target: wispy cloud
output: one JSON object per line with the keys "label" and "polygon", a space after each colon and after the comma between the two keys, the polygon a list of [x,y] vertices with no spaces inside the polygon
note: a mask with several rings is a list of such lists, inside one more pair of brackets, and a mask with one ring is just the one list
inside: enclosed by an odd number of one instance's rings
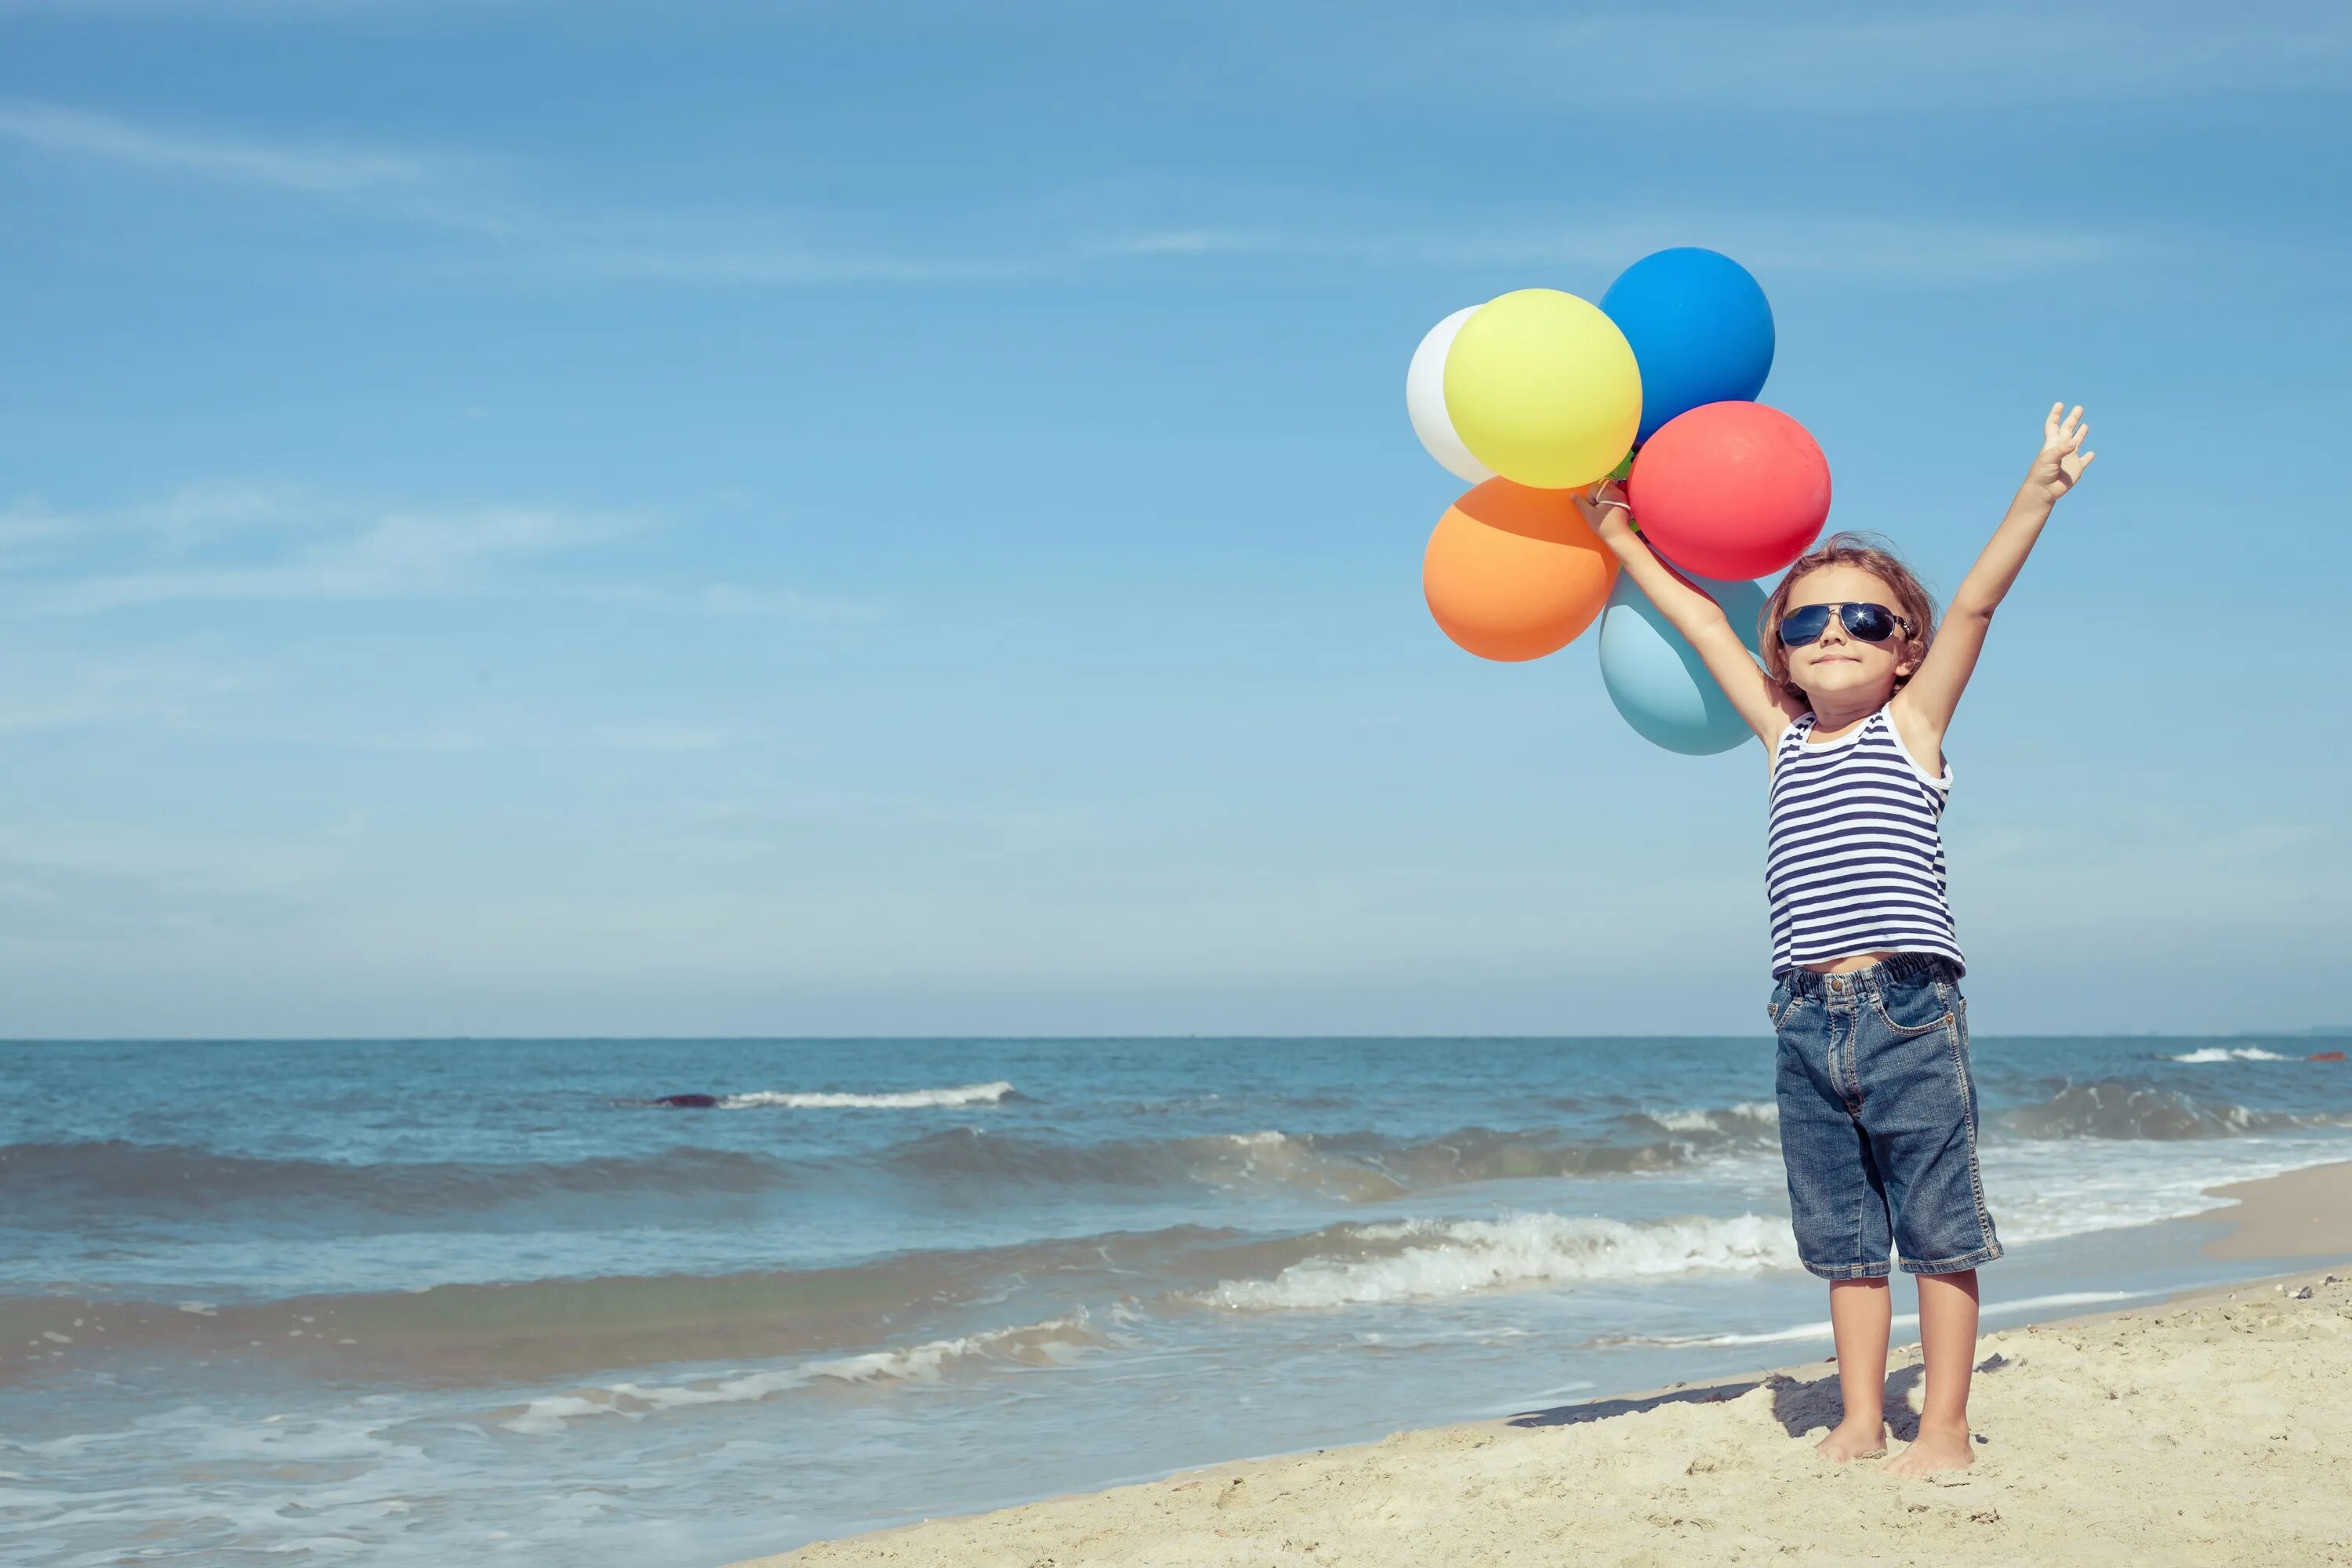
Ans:
{"label": "wispy cloud", "polygon": [[359,602],[499,593],[671,615],[841,623],[868,622],[885,613],[881,604],[771,583],[713,580],[706,574],[649,566],[641,551],[616,570],[614,552],[676,529],[675,518],[512,503],[448,508],[383,507],[273,484],[246,481],[186,485],[160,499],[74,513],[28,500],[0,510],[0,592],[22,613],[83,615],[187,602]]}
{"label": "wispy cloud", "polygon": [[506,563],[551,556],[614,539],[645,525],[628,519],[520,508],[496,507],[446,513],[391,512],[351,535],[302,547],[283,559],[240,565],[192,565],[97,574],[57,587],[47,597],[48,609],[76,613],[183,600],[358,600],[462,592],[483,588],[497,567]]}
{"label": "wispy cloud", "polygon": [[1349,224],[1171,228],[1080,234],[1048,247],[1000,253],[894,254],[884,248],[817,250],[791,241],[648,237],[615,247],[581,237],[509,246],[483,266],[503,273],[573,277],[603,281],[762,289],[841,285],[988,284],[1051,281],[1128,268],[1214,266],[1420,269],[1487,266],[1617,265],[1668,245],[1707,243],[1771,272],[1927,286],[1963,284],[2064,271],[2125,258],[2161,259],[2174,246],[2151,237],[2059,226],[2042,228],[1991,222],[1780,211],[1745,213],[1719,208],[1679,214],[1613,215],[1587,224],[1533,227],[1507,219],[1482,228]]}
{"label": "wispy cloud", "polygon": [[0,658],[0,735],[88,729],[125,722],[180,721],[247,683],[246,675],[205,656],[181,651],[154,651],[88,657],[45,649],[37,657]]}
{"label": "wispy cloud", "polygon": [[35,101],[0,98],[0,136],[46,152],[118,163],[161,174],[259,185],[318,195],[344,195],[392,186],[416,186],[425,178],[425,169],[411,158],[372,152],[247,140],[211,132],[163,129],[109,115]]}
{"label": "wispy cloud", "polygon": [[48,556],[63,547],[73,531],[67,518],[35,505],[20,504],[0,511],[0,571]]}
{"label": "wispy cloud", "polygon": [[530,215],[493,193],[482,181],[484,159],[343,145],[297,136],[265,136],[245,132],[162,123],[51,102],[0,96],[0,141],[58,161],[124,173],[136,177],[248,190],[296,201],[325,204],[363,219],[496,239],[530,223]]}
{"label": "wispy cloud", "polygon": [[1668,245],[1706,244],[1737,255],[1752,266],[1773,272],[1949,283],[2044,272],[2162,250],[2162,242],[2120,234],[1932,218],[1717,210],[1612,216],[1587,223],[1535,228],[1509,223],[1465,232],[1235,229],[1139,233],[1087,242],[1081,253],[1096,257],[1264,257],[1400,268],[1477,266],[1615,265]]}
{"label": "wispy cloud", "polygon": [[[1105,230],[1070,211],[1063,233],[998,249],[974,238],[861,237],[835,224],[750,210],[732,214],[600,213],[489,199],[445,159],[275,142],[214,132],[179,131],[54,105],[0,99],[0,135],[55,154],[99,159],[165,175],[242,183],[366,208],[371,216],[478,237],[478,246],[436,255],[430,265],[480,276],[704,288],[772,289],[838,286],[921,287],[1032,283],[1126,268],[1218,266],[1421,268],[1484,265],[1612,264],[1667,243],[1713,243],[1773,270],[1939,284],[2052,272],[2152,248],[2147,239],[2068,227],[1789,209],[1622,213],[1571,225],[1398,221],[1319,212],[1311,194],[1255,192],[1252,205],[1289,214],[1281,223],[1242,221],[1156,225],[1145,218]],[[992,224],[972,219],[973,235],[996,227],[1039,236],[1037,222]]]}
{"label": "wispy cloud", "polygon": [[108,509],[67,511],[33,498],[0,507],[0,574],[24,581],[106,557],[162,561],[221,548],[257,534],[297,534],[337,522],[341,509],[292,487],[229,481],[184,485],[163,496]]}

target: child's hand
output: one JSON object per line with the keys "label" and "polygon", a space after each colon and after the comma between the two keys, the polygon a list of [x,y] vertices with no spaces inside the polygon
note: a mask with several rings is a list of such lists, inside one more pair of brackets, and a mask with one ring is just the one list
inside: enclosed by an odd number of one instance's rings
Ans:
{"label": "child's hand", "polygon": [[2053,504],[2071,489],[2096,455],[2080,448],[2088,433],[2080,405],[2062,419],[2063,402],[2053,405],[2045,420],[2044,439],[2026,479],[2026,487]]}
{"label": "child's hand", "polygon": [[1616,479],[1602,480],[1574,493],[1575,503],[1587,523],[1604,540],[1613,532],[1631,532],[1631,512],[1625,501],[1622,486]]}

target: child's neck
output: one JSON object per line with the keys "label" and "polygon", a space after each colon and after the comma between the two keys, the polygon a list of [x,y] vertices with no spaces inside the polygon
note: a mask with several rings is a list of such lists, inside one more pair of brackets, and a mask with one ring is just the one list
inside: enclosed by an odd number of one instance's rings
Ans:
{"label": "child's neck", "polygon": [[1814,718],[1813,734],[1828,737],[1841,734],[1863,721],[1886,705],[1892,695],[1890,691],[1874,694],[1865,693],[1833,694],[1811,700]]}

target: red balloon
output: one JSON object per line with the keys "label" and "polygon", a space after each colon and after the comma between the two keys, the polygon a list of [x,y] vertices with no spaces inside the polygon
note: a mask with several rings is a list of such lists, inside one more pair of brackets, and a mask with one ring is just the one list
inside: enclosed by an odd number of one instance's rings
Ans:
{"label": "red balloon", "polygon": [[1689,572],[1721,579],[1754,578],[1777,573],[1797,559],[1820,534],[1831,508],[1830,468],[1818,445],[1801,425],[1782,412],[1750,401],[1723,401],[1690,409],[1658,429],[1638,452],[1627,486],[1627,499],[1641,531],[1659,552]]}

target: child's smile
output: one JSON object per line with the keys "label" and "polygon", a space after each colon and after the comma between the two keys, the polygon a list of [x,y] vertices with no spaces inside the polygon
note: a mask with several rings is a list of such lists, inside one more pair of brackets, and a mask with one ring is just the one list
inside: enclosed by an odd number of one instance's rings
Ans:
{"label": "child's smile", "polygon": [[[1790,677],[1820,708],[1824,698],[1871,696],[1870,708],[1879,705],[1898,679],[1910,672],[1907,639],[1900,630],[1880,643],[1872,643],[1850,633],[1839,614],[1832,613],[1813,642],[1789,648]],[[1811,570],[1793,587],[1784,615],[1812,605],[1840,605],[1857,603],[1893,605],[1898,597],[1893,589],[1874,574],[1856,566],[1832,565]]]}

